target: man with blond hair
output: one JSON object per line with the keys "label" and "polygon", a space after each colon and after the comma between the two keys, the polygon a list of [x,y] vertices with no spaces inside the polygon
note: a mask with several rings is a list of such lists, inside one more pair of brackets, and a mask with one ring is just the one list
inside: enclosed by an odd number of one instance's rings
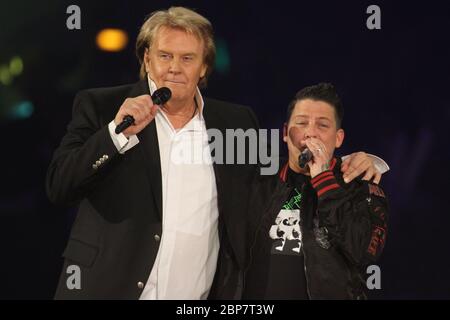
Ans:
{"label": "man with blond hair", "polygon": [[[79,204],[79,210],[64,255],[65,261],[56,294],[56,299],[183,299],[238,298],[241,280],[235,270],[243,267],[246,253],[236,244],[245,241],[245,225],[241,223],[246,192],[245,178],[256,169],[254,164],[239,165],[213,162],[211,153],[207,153],[206,161],[191,163],[174,161],[174,153],[192,145],[200,145],[204,150],[210,147],[209,128],[224,134],[227,129],[258,129],[257,119],[249,108],[203,97],[199,88],[205,85],[215,60],[215,51],[212,26],[206,18],[186,8],[173,7],[167,10],[154,12],[143,24],[137,39],[136,49],[141,66],[141,81],[130,85],[81,91],[75,98],[72,119],[59,147],[55,152],[47,174],[47,193],[52,202],[59,204]],[[353,175],[366,171],[375,174],[372,163],[364,155],[352,157]],[[159,106],[152,102],[151,95],[161,87],[169,88],[172,94],[169,101]],[[135,122],[118,135],[115,131],[117,126],[127,116],[132,116]],[[214,276],[219,268],[222,274],[230,274],[226,281],[214,282]]]}

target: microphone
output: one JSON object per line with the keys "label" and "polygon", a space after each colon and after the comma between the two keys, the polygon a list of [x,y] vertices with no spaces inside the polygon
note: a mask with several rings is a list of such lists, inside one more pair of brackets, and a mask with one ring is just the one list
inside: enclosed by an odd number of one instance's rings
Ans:
{"label": "microphone", "polygon": [[[171,97],[171,91],[169,88],[165,87],[161,87],[155,91],[151,97],[154,104],[158,105],[162,105],[166,103]],[[134,118],[130,115],[126,115],[123,119],[123,121],[116,127],[115,132],[117,134],[121,133],[123,131],[133,124],[134,124]]]}
{"label": "microphone", "polygon": [[313,157],[313,155],[311,151],[307,148],[303,150],[299,156],[298,161],[300,168],[302,168],[303,169],[306,165]]}

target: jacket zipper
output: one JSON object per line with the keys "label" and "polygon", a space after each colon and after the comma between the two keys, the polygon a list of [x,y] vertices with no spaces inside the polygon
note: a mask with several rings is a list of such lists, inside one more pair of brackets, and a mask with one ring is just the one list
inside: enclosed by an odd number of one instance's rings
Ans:
{"label": "jacket zipper", "polygon": [[[307,268],[306,264],[307,266],[306,260],[307,262],[307,257],[304,249],[303,236],[304,229],[302,225],[303,224],[300,224],[301,236],[301,240],[302,250],[304,257],[304,269],[306,284],[306,289],[308,297],[311,301],[311,295],[309,287],[308,275]],[[301,191],[303,198],[304,200],[304,197],[306,184],[305,182],[302,186]],[[300,215],[302,215],[304,207],[304,201],[301,201],[300,206]]]}
{"label": "jacket zipper", "polygon": [[307,271],[306,262],[306,256],[305,252],[303,248],[303,241],[302,244],[302,250],[304,257],[304,268],[306,284],[306,289],[308,297],[311,301],[311,295],[309,287],[308,275]]}

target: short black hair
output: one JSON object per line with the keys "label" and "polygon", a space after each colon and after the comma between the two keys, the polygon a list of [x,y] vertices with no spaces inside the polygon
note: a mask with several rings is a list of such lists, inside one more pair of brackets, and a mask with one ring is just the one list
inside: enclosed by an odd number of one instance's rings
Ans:
{"label": "short black hair", "polygon": [[296,96],[290,103],[287,110],[287,122],[289,122],[294,108],[297,102],[302,100],[309,99],[317,101],[322,101],[327,103],[331,105],[335,110],[335,114],[337,129],[341,128],[344,114],[344,109],[341,100],[338,95],[333,84],[329,83],[321,83],[306,87],[297,92]]}

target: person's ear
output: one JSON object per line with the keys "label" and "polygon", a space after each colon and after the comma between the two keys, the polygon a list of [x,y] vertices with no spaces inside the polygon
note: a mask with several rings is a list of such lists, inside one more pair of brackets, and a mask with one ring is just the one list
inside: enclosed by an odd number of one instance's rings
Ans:
{"label": "person's ear", "polygon": [[205,64],[203,64],[202,67],[200,74],[200,79],[203,79],[205,77],[207,69],[207,65]]}
{"label": "person's ear", "polygon": [[144,55],[144,59],[145,69],[148,74],[150,70],[150,64],[149,49],[147,46],[145,49]]}
{"label": "person's ear", "polygon": [[283,125],[283,141],[287,143],[288,139],[287,134],[288,134],[287,132],[288,126],[286,122]]}
{"label": "person's ear", "polygon": [[335,148],[339,148],[342,144],[344,140],[345,134],[345,133],[343,129],[338,129],[336,135],[336,139]]}

